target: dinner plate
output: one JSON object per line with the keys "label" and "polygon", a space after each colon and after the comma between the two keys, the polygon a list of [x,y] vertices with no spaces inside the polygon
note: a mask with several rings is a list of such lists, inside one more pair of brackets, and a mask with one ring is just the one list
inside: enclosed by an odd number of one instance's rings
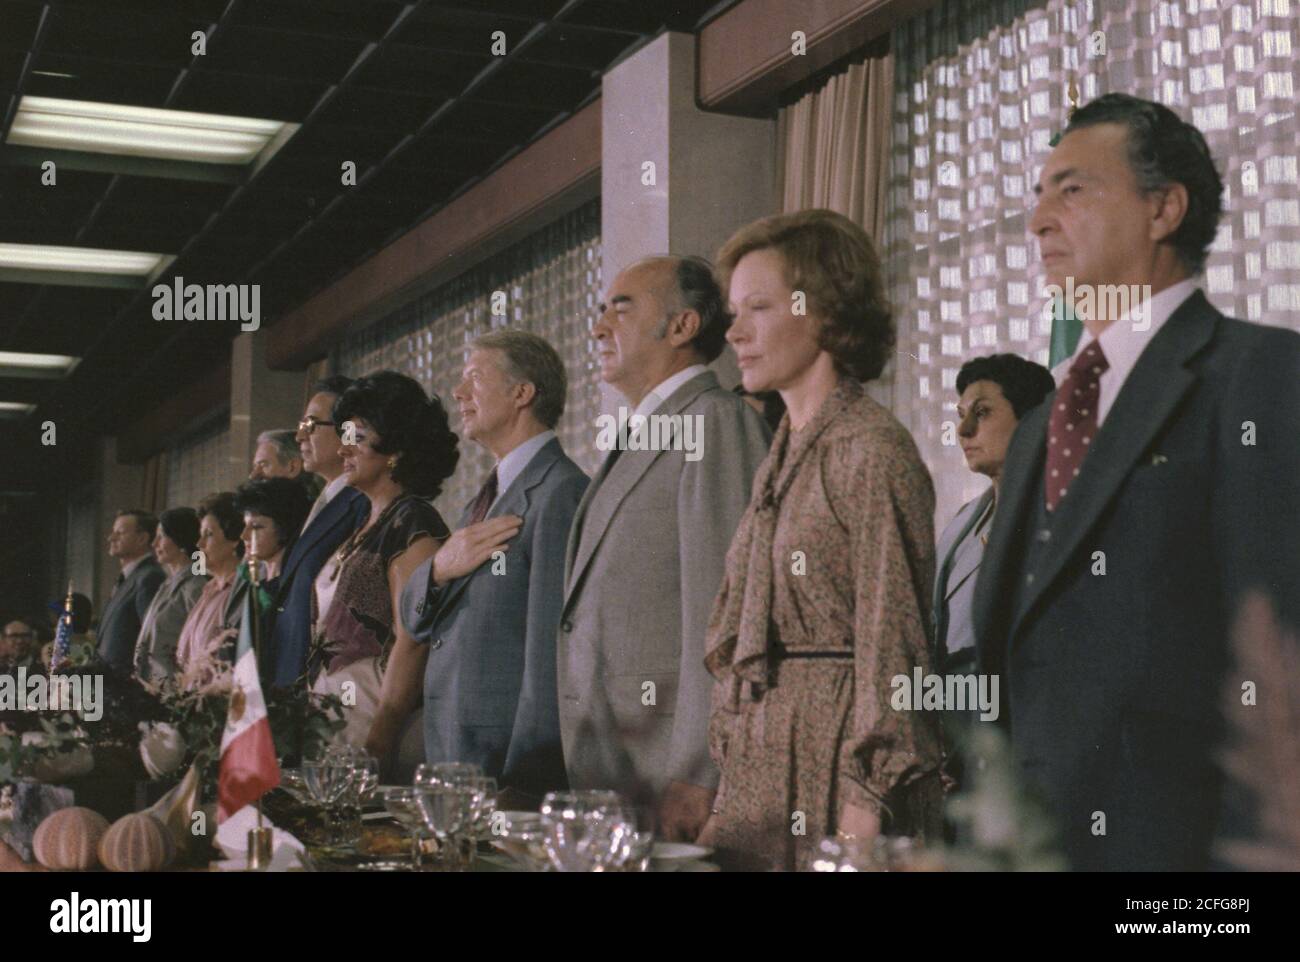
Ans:
{"label": "dinner plate", "polygon": [[665,842],[658,842],[653,845],[651,852],[651,861],[663,861],[696,860],[705,858],[713,853],[713,849],[693,844]]}

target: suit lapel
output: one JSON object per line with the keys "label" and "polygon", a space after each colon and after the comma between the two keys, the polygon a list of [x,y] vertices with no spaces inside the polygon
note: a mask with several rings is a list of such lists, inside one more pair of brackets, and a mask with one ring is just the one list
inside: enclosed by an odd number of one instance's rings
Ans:
{"label": "suit lapel", "polygon": [[[550,468],[563,454],[559,439],[553,437],[533,457],[518,476],[490,509],[484,520],[511,514],[526,518],[530,501],[529,492],[543,481]],[[439,613],[451,608],[474,576],[485,570],[490,570],[491,560],[473,571],[451,582],[441,594],[437,601]],[[460,527],[467,525],[471,515],[472,501],[462,514]]]}
{"label": "suit lapel", "polygon": [[[665,452],[624,451],[612,467],[608,456],[597,479],[589,485],[576,515],[567,552],[572,560],[566,565],[569,575],[566,583],[565,611],[571,602],[577,585],[622,503],[644,475]],[[702,393],[718,386],[717,376],[710,369],[681,385],[653,414],[678,415]],[[600,508],[593,514],[590,509],[597,492],[602,492]]]}
{"label": "suit lapel", "polygon": [[308,556],[312,549],[341,525],[346,523],[356,498],[361,495],[353,489],[345,487],[319,512],[312,522],[294,543],[281,574],[277,595],[280,600],[286,595],[298,565]]}
{"label": "suit lapel", "polygon": [[944,600],[950,598],[955,592],[980,566],[982,559],[982,551],[965,551],[959,558],[956,551],[963,544],[986,511],[993,496],[992,487],[976,501],[970,516],[963,525],[945,560],[946,574]]}
{"label": "suit lapel", "polygon": [[[1023,594],[1011,625],[1012,639],[1020,622],[1053,581],[1120,488],[1129,473],[1196,380],[1185,363],[1211,339],[1218,315],[1198,291],[1168,319],[1140,357],[1126,380],[1065,498],[1060,502],[1053,527],[1052,550],[1044,554],[1043,567]],[[1046,457],[1042,449],[1037,457]]]}

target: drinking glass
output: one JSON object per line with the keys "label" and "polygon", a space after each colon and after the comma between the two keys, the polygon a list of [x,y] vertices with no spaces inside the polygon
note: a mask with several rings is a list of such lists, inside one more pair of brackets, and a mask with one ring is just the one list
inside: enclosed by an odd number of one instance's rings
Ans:
{"label": "drinking glass", "polygon": [[540,814],[527,812],[509,813],[500,813],[493,819],[491,831],[495,845],[512,858],[524,871],[541,872],[549,870],[551,866],[544,842],[545,831]]}
{"label": "drinking glass", "polygon": [[423,867],[422,850],[422,838],[424,823],[416,797],[416,788],[394,787],[385,790],[383,797],[385,809],[407,832],[411,839],[411,869],[418,872]]}
{"label": "drinking glass", "polygon": [[616,866],[628,828],[618,793],[602,791],[551,792],[543,800],[541,814],[546,852],[555,869],[562,872],[588,872],[605,871]]}
{"label": "drinking glass", "polygon": [[414,784],[419,786],[454,785],[465,779],[484,776],[482,768],[477,764],[465,762],[443,762],[439,763],[425,763],[418,766],[415,773]]}
{"label": "drinking glass", "polygon": [[418,809],[426,829],[438,839],[441,851],[446,853],[446,863],[452,871],[460,871],[467,867],[460,850],[460,838],[472,824],[474,808],[480,798],[473,789],[465,786],[425,785],[414,788]]}

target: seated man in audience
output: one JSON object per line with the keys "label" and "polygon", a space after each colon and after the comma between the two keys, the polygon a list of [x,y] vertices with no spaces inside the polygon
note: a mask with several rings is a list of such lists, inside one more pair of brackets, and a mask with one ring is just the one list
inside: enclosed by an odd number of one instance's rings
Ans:
{"label": "seated man in audience", "polygon": [[565,453],[554,431],[565,406],[567,380],[562,361],[550,343],[531,333],[503,328],[483,336],[473,343],[462,378],[453,393],[462,417],[464,436],[486,449],[497,461],[476,498],[466,507],[458,529],[431,559],[416,569],[402,596],[402,617],[413,639],[431,646],[424,677],[425,752],[428,762],[461,761],[476,763],[523,799],[510,804],[535,807],[544,793],[566,786],[557,704],[555,643],[563,592],[563,559],[572,519],[589,480]]}
{"label": "seated man in audience", "polygon": [[1223,185],[1202,133],[1162,105],[1121,94],[1108,94],[1079,109],[1041,170],[1029,229],[1037,237],[1049,283],[1077,297],[1072,307],[1087,329],[1073,358],[1059,368],[1056,393],[1022,420],[1008,449],[990,538],[979,573],[973,613],[981,671],[1002,676],[1000,724],[1008,726],[1021,774],[1055,817],[1065,855],[1077,870],[1198,870],[1210,865],[1211,843],[1224,820],[1222,774],[1216,762],[1230,690],[1236,693],[1230,713],[1261,711],[1241,704],[1239,682],[1229,675],[1229,633],[1247,591],[1260,591],[1292,629],[1300,622],[1295,559],[1300,558],[1300,439],[1300,336],[1289,330],[1226,318],[1198,287],[1221,216]]}

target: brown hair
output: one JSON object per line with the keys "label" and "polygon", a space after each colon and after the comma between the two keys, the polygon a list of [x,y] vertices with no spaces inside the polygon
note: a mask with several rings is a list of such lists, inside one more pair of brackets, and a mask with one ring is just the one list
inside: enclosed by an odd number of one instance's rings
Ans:
{"label": "brown hair", "polygon": [[882,268],[873,244],[863,229],[846,217],[829,210],[815,209],[766,217],[739,228],[723,246],[717,257],[717,275],[722,290],[727,292],[735,266],[746,254],[767,249],[776,251],[785,263],[785,283],[806,295],[809,312],[817,314],[823,321],[818,344],[830,354],[838,371],[863,382],[879,377],[894,346],[893,318],[885,294]]}

